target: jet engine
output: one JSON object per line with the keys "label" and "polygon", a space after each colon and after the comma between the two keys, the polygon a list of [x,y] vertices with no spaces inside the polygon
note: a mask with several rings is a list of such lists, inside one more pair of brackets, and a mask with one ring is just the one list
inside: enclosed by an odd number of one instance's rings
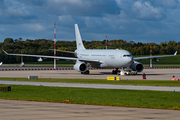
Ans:
{"label": "jet engine", "polygon": [[39,62],[42,62],[43,60],[44,59],[40,58],[36,60]]}
{"label": "jet engine", "polygon": [[82,62],[79,62],[74,65],[74,69],[79,72],[85,72],[87,70],[87,66],[86,63]]}
{"label": "jet engine", "polygon": [[160,61],[156,58],[154,58],[153,57],[152,62],[158,62]]}
{"label": "jet engine", "polygon": [[144,68],[142,63],[138,62],[135,61],[133,64],[131,64],[130,68],[134,71],[138,70],[136,71],[140,72],[143,71],[143,67]]}

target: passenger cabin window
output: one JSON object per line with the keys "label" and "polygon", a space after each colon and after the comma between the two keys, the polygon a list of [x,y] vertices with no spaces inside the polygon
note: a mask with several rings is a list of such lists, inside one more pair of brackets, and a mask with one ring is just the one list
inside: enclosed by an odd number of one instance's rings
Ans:
{"label": "passenger cabin window", "polygon": [[123,55],[123,57],[131,57],[133,55]]}

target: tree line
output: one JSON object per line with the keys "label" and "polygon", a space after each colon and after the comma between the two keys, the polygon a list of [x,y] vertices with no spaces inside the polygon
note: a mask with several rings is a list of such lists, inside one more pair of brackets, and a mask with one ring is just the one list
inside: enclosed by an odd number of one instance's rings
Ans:
{"label": "tree line", "polygon": [[[22,41],[22,38],[17,39],[13,40],[12,38],[6,38],[5,37],[4,42],[0,43],[0,49],[1,47],[0,56],[0,62],[7,63],[20,63],[21,61],[21,57],[17,56],[9,56],[3,53],[2,49],[8,51],[6,52],[11,53],[22,54],[20,53],[26,54],[45,55],[53,56],[54,52],[48,49],[53,49],[54,47],[54,42],[53,40],[41,39],[37,39],[33,40],[27,39],[26,41]],[[120,39],[118,40],[109,40],[107,41],[107,45],[108,49],[123,49],[127,50],[133,54],[131,55],[149,55],[150,53],[150,43],[144,43],[140,42],[136,43],[133,41],[128,42],[124,40]],[[165,42],[167,41],[163,42],[159,43],[161,44],[152,43],[152,53],[153,55],[157,55],[162,54],[162,55],[167,54],[173,54],[177,50],[179,54],[180,52],[180,42],[171,41]],[[60,40],[56,42],[56,44],[57,50],[74,51],[76,50],[76,41],[60,41]],[[106,49],[106,40],[100,41],[92,40],[94,41],[89,41],[83,40],[84,45],[86,49]],[[29,57],[25,57],[23,58],[24,62],[33,62],[37,61],[37,58]],[[58,52],[57,51],[57,56],[68,56],[72,57],[74,55],[66,53]],[[46,61],[52,61],[52,59],[46,59]]]}

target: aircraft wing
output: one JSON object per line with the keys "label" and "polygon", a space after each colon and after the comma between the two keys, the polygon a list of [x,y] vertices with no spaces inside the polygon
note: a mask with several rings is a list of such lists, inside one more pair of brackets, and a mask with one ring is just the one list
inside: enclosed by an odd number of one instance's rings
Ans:
{"label": "aircraft wing", "polygon": [[23,54],[19,54],[7,53],[7,52],[3,50],[4,53],[8,55],[19,56],[25,56],[32,57],[43,58],[47,58],[60,59],[71,60],[75,61],[79,60],[77,61],[90,62],[99,62],[99,60],[88,59],[78,58],[69,57],[65,57],[51,56],[39,55],[35,55]]}
{"label": "aircraft wing", "polygon": [[[68,51],[60,50],[56,50],[56,51],[68,53],[76,54],[76,52]],[[48,50],[53,50],[54,52],[54,49],[50,49]]]}
{"label": "aircraft wing", "polygon": [[173,54],[175,55],[166,55],[158,56],[154,56],[142,57],[138,57],[132,59],[136,60],[149,59],[150,59],[162,57],[167,57],[176,56],[177,55],[177,51]]}

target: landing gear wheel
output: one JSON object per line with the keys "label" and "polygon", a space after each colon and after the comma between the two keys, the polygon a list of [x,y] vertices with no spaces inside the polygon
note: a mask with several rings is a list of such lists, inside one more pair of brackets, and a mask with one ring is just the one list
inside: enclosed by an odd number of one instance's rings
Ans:
{"label": "landing gear wheel", "polygon": [[115,70],[114,71],[113,69],[112,74],[117,74],[119,72]]}
{"label": "landing gear wheel", "polygon": [[117,67],[116,70],[112,70],[112,74],[119,74],[120,73],[120,69],[119,71]]}
{"label": "landing gear wheel", "polygon": [[84,71],[86,72],[81,72],[81,74],[89,74],[89,70]]}
{"label": "landing gear wheel", "polygon": [[89,74],[89,70],[88,70],[84,72],[86,73],[84,74]]}

